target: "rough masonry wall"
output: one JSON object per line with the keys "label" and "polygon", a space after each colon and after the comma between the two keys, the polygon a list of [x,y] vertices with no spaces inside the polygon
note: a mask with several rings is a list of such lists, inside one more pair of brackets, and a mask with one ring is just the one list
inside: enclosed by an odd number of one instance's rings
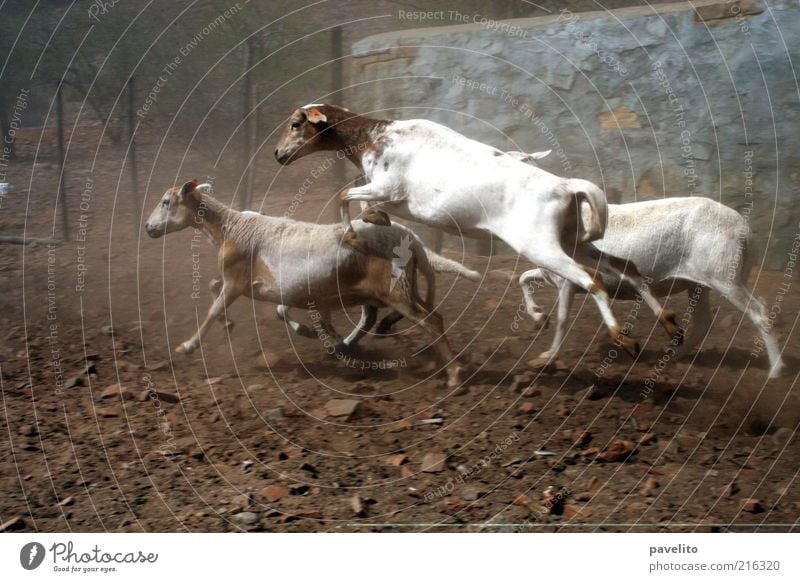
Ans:
{"label": "rough masonry wall", "polygon": [[784,269],[799,229],[800,151],[800,96],[795,72],[800,73],[800,6],[797,1],[741,0],[737,2],[694,2],[697,11],[687,3],[576,14],[565,12],[548,17],[492,22],[475,15],[446,10],[436,16],[446,26],[371,36],[355,44],[350,75],[352,109],[402,119],[421,117],[441,122],[469,136],[506,150],[555,150],[541,165],[556,174],[585,178],[602,185],[613,203],[673,196],[701,195],[714,198],[749,216],[769,268]]}

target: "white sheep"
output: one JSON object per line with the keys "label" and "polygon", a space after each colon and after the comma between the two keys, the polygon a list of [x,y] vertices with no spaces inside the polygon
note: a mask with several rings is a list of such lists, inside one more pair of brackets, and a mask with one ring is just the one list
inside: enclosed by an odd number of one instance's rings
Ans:
{"label": "white sheep", "polygon": [[[176,348],[177,353],[190,353],[196,349],[212,322],[222,316],[229,305],[241,295],[290,307],[329,309],[360,305],[386,306],[396,310],[427,332],[447,373],[449,386],[458,386],[460,367],[455,360],[444,330],[442,318],[433,308],[434,276],[424,248],[408,229],[395,225],[387,227],[358,221],[354,224],[356,233],[367,252],[361,252],[340,243],[344,230],[338,225],[321,225],[233,210],[212,197],[210,184],[199,184],[195,180],[166,191],[146,223],[146,232],[153,238],[194,226],[204,231],[218,249],[218,261],[222,276],[222,286],[206,317],[195,334]],[[429,280],[426,299],[420,297],[417,286],[417,269]]]}

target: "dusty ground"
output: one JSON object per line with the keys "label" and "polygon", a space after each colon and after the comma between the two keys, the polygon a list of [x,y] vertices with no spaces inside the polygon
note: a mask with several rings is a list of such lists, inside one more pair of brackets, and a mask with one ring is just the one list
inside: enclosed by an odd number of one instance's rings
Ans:
{"label": "dusty ground", "polygon": [[[668,340],[649,313],[640,312],[634,334],[647,344],[637,364],[621,356],[603,364],[611,348],[594,307],[577,300],[563,367],[531,373],[526,363],[549,344],[551,330],[537,332],[518,314],[519,292],[492,279],[478,285],[442,276],[439,294],[451,341],[472,371],[465,388],[450,392],[432,371],[424,338],[411,328],[389,339],[366,338],[358,362],[342,362],[327,355],[321,341],[291,336],[269,305],[239,301],[230,312],[236,325],[229,337],[221,325],[213,329],[197,356],[176,356],[171,350],[190,333],[211,302],[206,284],[216,270],[210,245],[193,246],[191,231],[152,241],[130,225],[136,218],[118,150],[101,150],[93,172],[92,127],[82,140],[74,140],[69,179],[72,240],[58,246],[0,246],[0,364],[2,368],[2,415],[0,419],[0,521],[23,531],[293,531],[480,530],[746,530],[787,531],[797,527],[800,512],[797,390],[798,344],[795,326],[800,295],[794,286],[786,294],[777,328],[790,369],[783,380],[765,383],[765,357],[750,358],[754,328],[727,304],[720,304],[713,331],[696,359],[668,363],[651,394],[644,388]],[[39,131],[30,133],[9,173],[16,190],[2,202],[1,232],[47,237],[53,229],[53,189],[58,177],[50,148],[38,146]],[[155,155],[156,140],[140,154],[152,179],[144,204],[149,209],[174,178],[183,152]],[[266,194],[264,210],[283,214],[313,164],[290,166]],[[298,205],[297,217],[331,216],[323,207],[334,186],[320,179]],[[511,256],[483,259],[467,252],[463,262],[480,269],[522,269]],[[769,299],[776,297],[784,273],[761,272],[757,292]],[[326,416],[325,405],[338,398],[360,401],[351,418]],[[203,162],[189,156],[177,173],[182,179],[209,174]],[[445,455],[439,472],[422,472],[425,456]],[[614,457],[615,440],[636,444],[633,454]],[[632,303],[617,302],[614,309],[624,321],[637,311]],[[199,265],[201,298],[192,299],[193,264]],[[258,183],[268,184],[278,166],[262,167]],[[92,186],[85,210],[79,207],[88,176]],[[86,214],[86,242],[79,241],[79,215]],[[670,303],[681,314],[688,303],[683,295]],[[119,383],[124,393],[103,397],[104,390]],[[542,289],[543,304],[552,305],[554,293]],[[345,330],[349,323],[339,314],[337,326]],[[381,369],[362,371],[362,360]],[[60,366],[65,386],[56,385]]]}

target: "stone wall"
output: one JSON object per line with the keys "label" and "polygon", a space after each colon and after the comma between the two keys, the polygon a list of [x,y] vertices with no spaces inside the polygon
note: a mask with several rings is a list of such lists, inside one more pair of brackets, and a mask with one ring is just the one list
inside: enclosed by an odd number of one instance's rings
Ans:
{"label": "stone wall", "polygon": [[506,150],[555,150],[541,165],[556,174],[585,178],[602,185],[612,202],[692,195],[710,196],[749,216],[770,268],[783,268],[799,228],[800,172],[800,95],[795,71],[800,73],[800,6],[797,1],[743,0],[736,2],[708,2],[680,3],[576,14],[566,11],[546,17],[494,22],[452,10],[437,15],[445,26],[371,36],[353,45],[351,109],[402,119],[420,117],[439,121],[469,136]]}

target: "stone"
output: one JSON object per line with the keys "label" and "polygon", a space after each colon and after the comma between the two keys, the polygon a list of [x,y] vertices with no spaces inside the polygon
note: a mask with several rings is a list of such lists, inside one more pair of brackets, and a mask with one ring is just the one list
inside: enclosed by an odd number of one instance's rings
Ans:
{"label": "stone", "polygon": [[739,18],[744,16],[760,14],[764,11],[758,4],[757,0],[728,0],[730,1],[695,7],[695,22],[707,22],[732,18]]}
{"label": "stone", "polygon": [[530,402],[526,402],[519,406],[519,413],[526,415],[530,415],[534,414],[538,411],[538,407]]}
{"label": "stone", "polygon": [[256,513],[244,511],[236,514],[231,517],[231,521],[238,525],[242,527],[247,527],[255,525],[258,521],[259,517]]}
{"label": "stone", "polygon": [[95,413],[99,416],[105,418],[115,418],[119,417],[119,411],[114,408],[108,407],[95,407]]}
{"label": "stone", "polygon": [[100,396],[102,399],[119,398],[132,401],[137,399],[137,395],[130,389],[120,384],[113,384],[104,389]]}
{"label": "stone", "polygon": [[260,491],[260,495],[264,497],[268,502],[272,503],[276,502],[285,496],[289,494],[288,489],[277,485],[270,485],[265,487]]}
{"label": "stone", "polygon": [[4,532],[15,531],[25,528],[25,522],[21,516],[15,516],[0,525],[0,533]]}
{"label": "stone", "polygon": [[74,498],[71,496],[69,496],[65,498],[60,502],[58,504],[59,507],[63,507],[70,506],[74,504]]}
{"label": "stone", "polygon": [[629,457],[635,453],[637,447],[631,442],[623,439],[619,439],[612,442],[612,444],[603,452],[596,457],[597,460],[604,462],[625,462]]}
{"label": "stone", "polygon": [[423,458],[421,465],[421,471],[428,473],[436,473],[444,470],[447,457],[444,453],[427,453]]}
{"label": "stone", "polygon": [[563,508],[563,515],[568,519],[578,521],[589,519],[592,515],[592,511],[586,507],[579,507],[575,505],[565,505]]}
{"label": "stone", "polygon": [[385,463],[392,466],[398,466],[402,465],[407,462],[408,458],[406,454],[395,454],[397,455],[392,455],[386,458]]}
{"label": "stone", "polygon": [[639,444],[640,446],[652,444],[656,443],[658,439],[657,435],[654,433],[645,433],[639,440]]}
{"label": "stone", "polygon": [[240,511],[246,509],[250,504],[250,497],[246,494],[241,494],[232,498],[230,505],[231,505],[233,511]]}
{"label": "stone", "polygon": [[614,109],[610,112],[601,112],[598,116],[598,121],[602,129],[616,130],[630,128],[641,128],[641,123],[636,113],[627,106],[621,106]]}
{"label": "stone", "polygon": [[725,498],[731,498],[737,494],[740,490],[738,485],[734,480],[720,489],[720,497]]}
{"label": "stone", "polygon": [[275,407],[277,408],[268,409],[264,414],[264,416],[268,421],[273,422],[283,419],[284,415],[282,407]]}
{"label": "stone", "polygon": [[582,429],[578,428],[573,433],[573,444],[576,446],[583,446],[591,442],[592,438],[591,433],[587,430]]}
{"label": "stone", "polygon": [[23,425],[18,429],[18,433],[23,436],[30,437],[36,436],[38,434],[38,430],[32,425]]}
{"label": "stone", "polygon": [[358,517],[362,518],[365,517],[366,513],[363,502],[359,495],[355,494],[351,499],[350,504],[354,514]]}
{"label": "stone", "polygon": [[753,498],[749,498],[743,501],[742,507],[742,511],[755,514],[760,513],[764,511],[764,507],[759,499]]}
{"label": "stone", "polygon": [[349,399],[334,399],[325,404],[325,409],[328,415],[334,417],[344,417],[344,419],[349,419],[355,414],[360,404],[361,401]]}
{"label": "stone", "polygon": [[773,433],[772,438],[773,442],[778,445],[781,446],[788,444],[791,441],[795,434],[794,430],[784,427],[778,429]]}
{"label": "stone", "polygon": [[651,497],[656,495],[656,491],[660,486],[657,480],[653,477],[649,477],[645,482],[641,489],[641,494],[647,497]]}

